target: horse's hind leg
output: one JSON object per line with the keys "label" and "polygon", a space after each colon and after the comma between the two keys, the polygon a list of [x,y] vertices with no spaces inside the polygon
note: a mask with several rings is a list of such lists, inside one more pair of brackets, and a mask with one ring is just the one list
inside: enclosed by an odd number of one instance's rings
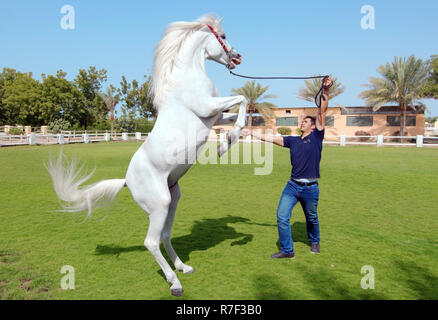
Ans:
{"label": "horse's hind leg", "polygon": [[178,201],[180,197],[180,188],[177,182],[176,184],[169,189],[171,197],[171,201],[169,206],[169,210],[164,228],[162,234],[161,239],[167,253],[178,271],[182,271],[185,273],[193,273],[194,269],[190,266],[183,263],[177,255],[171,244],[171,230],[173,223],[177,206]]}
{"label": "horse's hind leg", "polygon": [[160,250],[160,239],[166,222],[170,204],[171,202],[171,197],[167,187],[167,183],[163,184],[160,183],[155,190],[155,193],[150,187],[147,191],[152,191],[148,194],[147,199],[140,199],[137,201],[143,209],[149,213],[149,218],[150,220],[148,232],[144,243],[146,247],[154,257],[164,273],[167,281],[171,284],[171,293],[176,296],[181,296],[183,291],[181,284],[176,275],[163,256]]}

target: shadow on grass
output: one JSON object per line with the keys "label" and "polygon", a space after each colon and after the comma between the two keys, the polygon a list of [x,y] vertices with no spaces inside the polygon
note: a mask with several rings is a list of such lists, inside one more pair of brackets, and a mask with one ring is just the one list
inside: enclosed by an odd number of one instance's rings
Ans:
{"label": "shadow on grass", "polygon": [[[230,245],[232,246],[239,245],[244,245],[253,240],[253,235],[238,232],[227,224],[240,223],[263,226],[273,226],[268,224],[255,223],[246,218],[233,216],[229,216],[216,219],[204,219],[195,221],[191,229],[191,233],[180,237],[172,238],[172,243],[173,247],[182,261],[185,262],[189,260],[190,253],[194,251],[204,251],[217,245],[226,240],[235,239]],[[122,253],[137,251],[145,251],[146,249],[143,245],[123,247],[112,245],[97,245],[95,252],[96,255],[114,255],[118,256]],[[162,253],[166,252],[161,247]]]}
{"label": "shadow on grass", "polygon": [[[297,288],[291,288],[277,280],[275,276],[267,275],[259,276],[254,279],[254,286],[258,295],[255,299],[279,300],[293,299],[301,291],[306,292],[306,296],[311,292],[310,299],[335,300],[388,300],[407,299],[434,300],[438,298],[438,276],[426,268],[414,262],[408,262],[400,260],[394,260],[389,263],[392,270],[389,277],[379,274],[379,269],[376,269],[375,284],[375,289],[370,289],[366,290],[361,288],[361,279],[364,275],[358,272],[356,280],[352,283],[344,279],[341,274],[335,272],[331,269],[318,264],[311,267],[295,264],[290,270],[292,276],[302,278],[306,284],[305,287]],[[393,283],[394,288],[390,288]]]}
{"label": "shadow on grass", "polygon": [[[246,218],[233,216],[229,216],[216,219],[204,219],[195,221],[191,229],[191,233],[180,237],[172,238],[172,245],[182,262],[188,261],[191,252],[198,251],[205,251],[217,245],[226,240],[235,239],[230,245],[232,246],[239,245],[244,245],[253,240],[253,235],[244,233],[236,232],[236,230],[227,224],[240,223],[263,226],[273,226],[268,224],[255,223]],[[137,246],[123,247],[112,245],[97,245],[95,252],[96,255],[114,255],[118,257],[121,253],[137,251],[146,251],[145,246]],[[164,274],[160,268],[157,272],[165,279]],[[165,251],[161,245],[161,251],[164,255]],[[168,259],[168,263],[172,265]]]}
{"label": "shadow on grass", "polygon": [[287,294],[288,290],[287,285],[281,283],[275,275],[261,275],[254,278],[254,283],[257,296],[253,298],[263,300],[286,300],[290,298]]}
{"label": "shadow on grass", "polygon": [[421,266],[412,262],[405,262],[397,259],[394,263],[399,271],[397,274],[399,275],[397,281],[400,282],[405,283],[405,287],[409,288],[415,296],[414,299],[427,300],[434,300],[438,299],[438,277],[430,273],[428,270]]}

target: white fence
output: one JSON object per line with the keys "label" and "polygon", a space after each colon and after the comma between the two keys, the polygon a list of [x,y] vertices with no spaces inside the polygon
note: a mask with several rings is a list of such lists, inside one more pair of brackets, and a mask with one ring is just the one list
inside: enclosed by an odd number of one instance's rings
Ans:
{"label": "white fence", "polygon": [[34,133],[26,135],[0,135],[0,146],[34,145],[68,144],[71,143],[87,143],[107,141],[141,141],[146,139],[147,134],[138,132],[134,133],[115,133],[111,135],[107,132],[91,132],[87,133],[79,132],[69,132],[65,131],[59,134],[36,134]]}
{"label": "white fence", "polygon": [[[109,141],[144,141],[147,137],[147,133],[115,133],[111,135],[107,132],[101,132],[95,131],[91,132],[69,131],[64,131],[59,134],[37,134],[33,133],[28,135],[0,135],[0,146],[35,145],[67,144],[72,143],[87,143]],[[412,136],[385,136],[381,135],[373,136],[348,136],[344,135],[336,136],[329,136],[325,135],[324,144],[331,145],[338,145],[344,147],[348,145],[373,145],[378,147],[389,146],[416,147],[438,147],[438,137],[426,137],[422,135]],[[224,132],[216,135],[210,135],[208,141],[223,141],[227,138]],[[260,141],[247,137],[239,140],[242,142],[255,142]]]}
{"label": "white fence", "polygon": [[328,144],[344,146],[351,145],[374,145],[378,147],[388,146],[423,147],[438,147],[438,137],[426,137],[422,135],[412,136],[385,136],[381,135],[373,136],[351,136],[341,135],[339,136],[325,136],[324,144]]}

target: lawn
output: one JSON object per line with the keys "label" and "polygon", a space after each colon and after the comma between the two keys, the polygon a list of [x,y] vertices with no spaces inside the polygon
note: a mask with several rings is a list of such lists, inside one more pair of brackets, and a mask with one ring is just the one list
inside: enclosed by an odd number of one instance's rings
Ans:
{"label": "lawn", "polygon": [[[143,246],[148,224],[148,217],[133,200],[127,187],[122,190],[109,210],[100,209],[87,221],[84,213],[75,214],[56,212],[59,207],[49,176],[43,164],[51,154],[57,155],[60,146],[0,147],[0,179],[2,186],[0,197],[0,299],[438,299],[438,293],[438,196],[438,149],[416,148],[339,147],[324,146],[321,168],[319,213],[321,230],[321,255],[311,255],[307,241],[304,215],[299,205],[294,209],[291,221],[296,259],[271,260],[269,256],[278,250],[275,209],[290,172],[288,149],[274,147],[274,168],[270,175],[254,175],[254,168],[261,165],[233,164],[195,164],[180,181],[182,193],[173,229],[173,245],[182,260],[196,269],[194,274],[177,273],[185,291],[182,298],[172,297],[162,272],[150,253]],[[90,168],[97,168],[92,181],[111,178],[123,178],[131,157],[140,144],[135,142],[66,145],[63,152],[87,161]],[[75,290],[61,290],[61,267],[71,265],[75,272]],[[372,266],[375,273],[375,288],[366,290],[361,287],[362,266]]]}

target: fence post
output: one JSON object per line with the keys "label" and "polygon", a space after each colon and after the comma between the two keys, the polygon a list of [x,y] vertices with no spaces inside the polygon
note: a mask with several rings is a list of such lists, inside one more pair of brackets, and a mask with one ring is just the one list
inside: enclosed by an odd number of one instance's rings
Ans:
{"label": "fence post", "polygon": [[220,133],[219,134],[219,142],[221,143],[225,141],[226,135],[226,134],[222,132]]}
{"label": "fence post", "polygon": [[85,144],[89,143],[89,138],[88,133],[86,133],[82,134],[82,135],[84,143],[87,143]]}
{"label": "fence post", "polygon": [[141,140],[141,132],[136,132],[135,134],[136,140]]}
{"label": "fence post", "polygon": [[28,135],[29,139],[29,145],[35,145],[36,143],[36,137],[35,133],[32,133]]}
{"label": "fence post", "polygon": [[340,146],[341,146],[345,147],[346,145],[346,137],[345,135],[341,135],[340,138]]}
{"label": "fence post", "polygon": [[110,133],[106,132],[104,135],[104,141],[109,142],[110,140]]}
{"label": "fence post", "polygon": [[382,147],[383,145],[383,135],[377,135],[377,147]]}
{"label": "fence post", "polygon": [[122,134],[122,140],[124,141],[128,141],[128,133],[124,132]]}
{"label": "fence post", "polygon": [[64,135],[62,134],[58,134],[57,137],[58,144],[63,144],[65,143],[64,139]]}
{"label": "fence post", "polygon": [[416,147],[423,147],[423,135],[417,135],[416,138]]}

